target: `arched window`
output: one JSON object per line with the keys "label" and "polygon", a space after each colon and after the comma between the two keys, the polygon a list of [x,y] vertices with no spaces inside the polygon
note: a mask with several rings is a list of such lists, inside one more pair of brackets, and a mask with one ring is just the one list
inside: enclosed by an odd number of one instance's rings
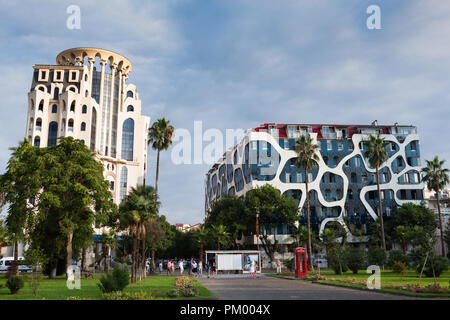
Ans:
{"label": "arched window", "polygon": [[48,141],[47,146],[52,146],[56,145],[57,140],[58,124],[57,122],[53,121],[51,122],[50,122],[49,126]]}
{"label": "arched window", "polygon": [[85,114],[87,113],[87,107],[88,106],[84,105],[82,107],[82,113]]}
{"label": "arched window", "polygon": [[86,124],[87,123],[83,122],[81,124],[81,131],[86,131]]}
{"label": "arched window", "polygon": [[134,112],[134,107],[131,105],[130,104],[127,108],[127,112]]}
{"label": "arched window", "polygon": [[81,143],[84,144],[85,144],[85,140],[81,140]]}
{"label": "arched window", "polygon": [[96,129],[96,119],[97,117],[95,108],[92,108],[91,128],[90,146],[90,150],[93,152],[95,151]]}
{"label": "arched window", "polygon": [[120,202],[125,198],[127,191],[127,175],[128,171],[126,166],[123,166],[121,170],[120,181],[120,191],[119,198]]}
{"label": "arched window", "polygon": [[31,117],[29,123],[29,130],[30,132],[33,128],[34,122],[34,118]]}
{"label": "arched window", "polygon": [[133,160],[133,156],[134,136],[134,120],[130,118],[126,120],[125,120],[123,124],[122,133],[122,148],[121,157],[126,160],[131,161]]}
{"label": "arched window", "polygon": [[44,92],[45,92],[45,88],[42,86],[40,86],[39,89],[40,90]]}
{"label": "arched window", "polygon": [[54,95],[53,100],[58,100],[59,98],[59,89],[57,86],[54,90]]}
{"label": "arched window", "polygon": [[36,121],[36,131],[41,131],[42,122],[41,118],[38,118]]}
{"label": "arched window", "polygon": [[38,108],[39,111],[43,111],[43,108],[44,100],[41,100],[41,101]]}
{"label": "arched window", "polygon": [[133,93],[130,89],[130,91],[127,91],[127,99],[129,97],[133,98]]}
{"label": "arched window", "polygon": [[58,106],[55,104],[53,104],[52,107],[52,113],[57,113]]}
{"label": "arched window", "polygon": [[74,120],[72,119],[70,119],[68,123],[68,131],[73,132]]}
{"label": "arched window", "polygon": [[73,101],[70,108],[70,111],[75,112],[75,101]]}
{"label": "arched window", "polygon": [[34,140],[34,146],[39,147],[40,147],[40,137],[38,136],[36,136]]}

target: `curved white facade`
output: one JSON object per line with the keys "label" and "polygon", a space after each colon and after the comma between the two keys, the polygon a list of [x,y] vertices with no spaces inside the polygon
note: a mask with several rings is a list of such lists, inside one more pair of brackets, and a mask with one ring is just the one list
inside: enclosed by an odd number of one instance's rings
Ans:
{"label": "curved white facade", "polygon": [[132,65],[126,57],[111,51],[94,48],[76,48],[63,51],[57,57],[57,65],[35,65],[31,88],[28,94],[28,108],[26,136],[33,145],[43,147],[56,144],[58,137],[71,136],[82,141],[95,153],[97,158],[104,166],[105,179],[110,181],[114,201],[118,204],[131,187],[144,183],[147,159],[147,136],[150,117],[141,115],[141,101],[135,85],[126,83],[128,76],[132,69]]}

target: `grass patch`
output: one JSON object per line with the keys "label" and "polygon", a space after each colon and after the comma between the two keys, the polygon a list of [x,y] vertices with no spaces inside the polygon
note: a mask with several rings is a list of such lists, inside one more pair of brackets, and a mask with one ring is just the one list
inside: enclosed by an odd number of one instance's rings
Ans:
{"label": "grass patch", "polygon": [[[25,286],[21,289],[19,293],[15,295],[11,295],[8,288],[4,287],[6,280],[5,278],[0,278],[0,284],[4,285],[0,289],[0,300],[66,300],[71,298],[79,299],[98,300],[102,300],[102,294],[97,285],[100,275],[95,275],[95,279],[81,279],[81,289],[75,289],[71,290],[66,287],[66,280],[63,276],[55,279],[42,278],[38,296],[34,297],[32,294],[29,280],[25,278]],[[141,292],[149,292],[153,290],[157,290],[161,292],[166,293],[170,290],[175,288],[175,276],[168,276],[153,275],[135,284],[131,284],[124,289],[124,292],[134,293]],[[160,298],[169,300],[198,299],[215,299],[215,297],[202,285],[194,278],[195,284],[199,291],[199,296],[191,298]]]}

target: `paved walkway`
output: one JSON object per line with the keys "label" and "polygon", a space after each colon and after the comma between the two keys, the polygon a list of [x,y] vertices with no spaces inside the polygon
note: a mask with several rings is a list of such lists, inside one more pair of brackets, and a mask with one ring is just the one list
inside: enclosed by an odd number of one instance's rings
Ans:
{"label": "paved walkway", "polygon": [[415,299],[409,297],[372,292],[315,284],[305,281],[282,279],[267,277],[262,275],[256,279],[250,279],[247,274],[247,278],[199,278],[198,280],[213,294],[221,300],[396,300]]}

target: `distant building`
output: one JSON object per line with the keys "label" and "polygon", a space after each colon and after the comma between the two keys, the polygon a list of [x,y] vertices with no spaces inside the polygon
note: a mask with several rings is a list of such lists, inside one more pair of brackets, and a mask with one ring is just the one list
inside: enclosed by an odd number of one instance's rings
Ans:
{"label": "distant building", "polygon": [[[444,230],[450,230],[450,189],[445,189],[439,193],[439,199],[440,209],[442,216],[442,221]],[[425,190],[425,198],[428,204],[428,207],[433,210],[436,214],[438,213],[437,200],[437,194],[433,191]],[[438,240],[435,247],[437,252],[442,252],[440,239]],[[436,231],[436,236],[440,237],[441,233],[439,227]],[[449,248],[447,247],[447,253]]]}
{"label": "distant building", "polygon": [[193,231],[199,229],[202,225],[203,224],[199,223],[193,225],[187,224],[177,223],[176,225],[176,229],[179,231],[184,232]]}

